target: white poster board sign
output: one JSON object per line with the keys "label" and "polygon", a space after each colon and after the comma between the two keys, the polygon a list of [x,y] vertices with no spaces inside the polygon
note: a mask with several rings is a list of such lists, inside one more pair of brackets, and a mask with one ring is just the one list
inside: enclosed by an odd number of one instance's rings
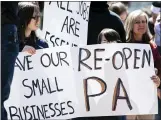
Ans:
{"label": "white poster board sign", "polygon": [[8,113],[9,119],[14,119],[18,120],[23,119],[68,119],[77,117],[98,116],[106,116],[150,114],[157,114],[158,109],[157,92],[156,87],[150,77],[155,74],[154,69],[152,52],[149,45],[140,44],[109,44],[95,45],[73,48],[69,48],[69,46],[51,48],[49,49],[38,50],[36,54],[32,56],[21,52],[16,61],[15,67],[15,71],[9,99],[4,103]]}
{"label": "white poster board sign", "polygon": [[53,47],[65,45],[76,46],[83,44],[81,45],[86,45],[87,43],[87,34],[88,24],[89,14],[90,2],[83,1],[75,2],[71,2],[63,1],[65,2],[60,1],[56,2],[57,1],[53,2],[45,2],[44,8],[43,25],[44,38],[48,41],[49,45],[49,46]]}
{"label": "white poster board sign", "polygon": [[[154,69],[153,56],[149,45],[137,44],[119,44],[112,44],[92,45],[83,47],[79,49],[79,57],[72,56],[75,62],[74,65],[78,67],[74,69],[77,71],[76,78],[76,82],[77,94],[79,94],[78,98],[79,100],[80,114],[84,116],[102,116],[125,115],[148,114],[156,114],[158,106],[157,99],[157,91],[156,87],[151,79],[152,76],[155,75]],[[76,54],[76,50],[72,50],[75,52],[74,54]]]}
{"label": "white poster board sign", "polygon": [[12,120],[16,120],[39,119],[64,119],[74,117],[76,116],[78,110],[74,107],[76,107],[77,97],[76,99],[75,83],[73,77],[73,68],[71,62],[70,48],[66,47],[61,47],[61,49],[57,48],[45,49],[36,51],[36,54],[31,56],[24,53],[20,53],[16,61],[15,68],[14,76],[11,88],[10,98],[5,102],[5,107],[8,113],[8,119]]}

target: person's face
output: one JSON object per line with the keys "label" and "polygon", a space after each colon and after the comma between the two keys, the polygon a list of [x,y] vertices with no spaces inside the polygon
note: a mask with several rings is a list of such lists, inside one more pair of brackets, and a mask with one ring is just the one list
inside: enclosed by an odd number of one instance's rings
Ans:
{"label": "person's face", "polygon": [[39,28],[40,20],[40,15],[41,14],[37,13],[38,14],[34,13],[27,27],[28,27],[28,29],[32,30],[30,31],[35,31]]}
{"label": "person's face", "polygon": [[142,35],[146,32],[147,28],[147,24],[146,17],[144,16],[140,16],[137,18],[136,19],[134,23],[133,29],[133,33],[137,35]]}

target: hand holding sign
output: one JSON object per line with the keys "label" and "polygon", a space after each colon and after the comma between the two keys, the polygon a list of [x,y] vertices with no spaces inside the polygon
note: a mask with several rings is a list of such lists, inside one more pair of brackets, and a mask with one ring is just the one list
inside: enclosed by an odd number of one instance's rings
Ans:
{"label": "hand holding sign", "polygon": [[22,51],[23,52],[27,52],[33,55],[34,54],[36,53],[36,49],[35,48],[31,46],[25,45],[25,46]]}
{"label": "hand holding sign", "polygon": [[158,87],[160,86],[160,82],[161,82],[159,77],[157,75],[153,75],[151,78],[155,84],[157,88]]}

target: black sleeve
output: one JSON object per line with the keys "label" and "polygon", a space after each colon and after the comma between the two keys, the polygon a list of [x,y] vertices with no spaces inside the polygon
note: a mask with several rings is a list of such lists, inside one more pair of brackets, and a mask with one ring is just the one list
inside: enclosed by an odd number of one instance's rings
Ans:
{"label": "black sleeve", "polygon": [[25,45],[21,42],[20,41],[19,48],[19,52],[23,52],[22,51]]}
{"label": "black sleeve", "polygon": [[111,14],[112,18],[110,22],[110,24],[114,25],[110,28],[114,29],[119,33],[122,43],[126,43],[126,34],[125,30],[124,25],[121,20],[119,16],[115,13],[111,11],[110,12],[110,16]]}
{"label": "black sleeve", "polygon": [[120,21],[119,24],[120,22],[119,29],[120,29],[119,31],[120,33],[119,32],[121,39],[121,41],[124,43],[126,43],[126,34],[123,23]]}
{"label": "black sleeve", "polygon": [[17,24],[17,20],[18,20],[17,16],[18,8],[18,1],[3,1],[1,4],[2,8],[1,14],[2,20],[1,18],[2,22],[1,20],[1,25],[6,24]]}
{"label": "black sleeve", "polygon": [[46,41],[39,39],[37,39],[36,42],[36,49],[38,49],[49,48],[48,43]]}
{"label": "black sleeve", "polygon": [[148,24],[150,32],[152,35],[155,35],[154,28],[154,24],[153,23],[149,21]]}

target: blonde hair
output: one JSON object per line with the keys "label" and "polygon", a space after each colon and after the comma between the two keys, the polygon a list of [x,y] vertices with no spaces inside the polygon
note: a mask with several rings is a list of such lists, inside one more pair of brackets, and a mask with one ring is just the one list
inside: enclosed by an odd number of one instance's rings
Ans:
{"label": "blonde hair", "polygon": [[143,16],[145,16],[147,24],[147,29],[145,33],[143,35],[142,39],[144,43],[149,43],[150,39],[151,41],[152,35],[150,33],[148,25],[148,17],[146,13],[145,13],[141,10],[136,10],[132,12],[128,15],[128,16],[125,22],[125,24],[126,38],[127,42],[134,42],[133,28],[135,23],[135,21],[138,17]]}

